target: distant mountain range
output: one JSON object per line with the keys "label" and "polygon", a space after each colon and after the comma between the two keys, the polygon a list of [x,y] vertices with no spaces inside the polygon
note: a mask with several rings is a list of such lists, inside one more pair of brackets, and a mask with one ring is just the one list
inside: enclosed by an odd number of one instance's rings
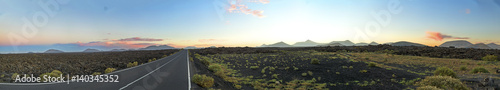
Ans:
{"label": "distant mountain range", "polygon": [[288,44],[281,41],[282,42],[273,43],[275,44],[265,45],[265,44],[260,47],[293,47],[293,46]]}
{"label": "distant mountain range", "polygon": [[406,41],[398,41],[400,42],[396,42],[389,45],[396,46],[423,46],[421,47],[426,46],[428,45],[426,45],[420,44]]}
{"label": "distant mountain range", "polygon": [[65,52],[58,50],[54,49],[50,49],[44,52],[45,53],[63,53]]}
{"label": "distant mountain range", "polygon": [[465,48],[469,46],[473,45],[473,44],[467,41],[463,40],[458,40],[454,41],[448,41],[438,46],[441,47],[448,47],[452,46],[458,48]]}
{"label": "distant mountain range", "polygon": [[264,44],[257,47],[306,47],[323,46],[362,46],[375,45],[379,45],[379,44],[375,42],[367,43],[362,43],[364,42],[358,43],[354,43],[348,40],[342,41],[334,41],[327,43],[318,43],[311,40],[307,40],[303,42],[298,42],[294,43],[296,44],[290,45],[281,41],[273,44],[269,44],[269,45]]}
{"label": "distant mountain range", "polygon": [[494,43],[491,43],[487,44],[481,43],[473,44],[468,41],[462,40],[457,40],[455,41],[448,41],[440,45],[439,47],[447,47],[464,48],[468,48],[485,49],[500,49],[500,46]]}
{"label": "distant mountain range", "polygon": [[[315,42],[311,40],[307,40],[303,42],[296,42],[295,44],[291,45],[281,41],[273,44],[268,45],[264,44],[257,47],[306,47],[325,46],[363,46],[374,45],[378,45],[380,44],[376,42],[366,43],[361,42],[359,43],[354,43],[348,40],[342,41],[334,41],[327,43],[321,43]],[[486,49],[500,49],[500,45],[493,43],[486,44],[482,43],[473,44],[468,41],[464,40],[458,40],[454,41],[449,41],[442,43],[444,44],[439,45],[439,47],[448,47],[463,48],[467,48]],[[427,45],[416,43],[405,41],[400,41],[398,42],[393,42],[383,43],[385,44],[395,46],[418,46],[422,47],[427,46]]]}
{"label": "distant mountain range", "polygon": [[144,48],[137,49],[140,50],[157,50],[172,49],[176,49],[176,48],[166,45],[161,45],[157,46],[155,45],[151,45],[153,46],[149,46]]}
{"label": "distant mountain range", "polygon": [[100,50],[94,49],[89,49],[91,48],[85,50],[82,52],[100,52]]}
{"label": "distant mountain range", "polygon": [[292,45],[295,46],[316,46],[321,44],[322,43],[317,43],[313,41],[309,40],[307,40],[303,42],[298,42]]}

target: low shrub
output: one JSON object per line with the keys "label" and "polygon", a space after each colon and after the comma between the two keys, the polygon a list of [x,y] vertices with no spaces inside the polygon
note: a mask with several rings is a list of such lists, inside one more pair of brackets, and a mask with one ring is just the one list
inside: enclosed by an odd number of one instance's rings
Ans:
{"label": "low shrub", "polygon": [[482,60],[489,61],[497,61],[498,59],[498,57],[494,55],[487,55],[483,57],[482,56]]}
{"label": "low shrub", "polygon": [[130,62],[127,64],[127,68],[133,67],[138,65],[138,64],[137,60],[136,62]]}
{"label": "low shrub", "polygon": [[366,73],[368,71],[366,70],[361,70],[358,72],[362,73]]}
{"label": "low shrub", "polygon": [[376,63],[371,62],[367,64],[369,65],[367,66],[372,67],[377,67]]}
{"label": "low shrub", "polygon": [[489,73],[489,71],[483,67],[477,67],[473,69],[472,69],[471,73]]}
{"label": "low shrub", "polygon": [[273,74],[272,77],[274,78],[278,78],[278,74]]}
{"label": "low shrub", "polygon": [[443,76],[450,76],[454,78],[456,78],[456,74],[452,69],[445,67],[441,67],[437,68],[434,72],[434,75]]}
{"label": "low shrub", "polygon": [[21,77],[20,74],[16,73],[14,73],[11,77],[12,81],[13,79],[14,81],[19,74],[19,77]]}
{"label": "low shrub", "polygon": [[214,72],[220,71],[222,69],[221,65],[217,64],[212,64],[208,66],[209,70],[210,70]]}
{"label": "low shrub", "polygon": [[236,85],[235,83],[234,87],[237,89],[241,89],[243,87],[240,85]]}
{"label": "low shrub", "polygon": [[312,59],[311,60],[311,64],[320,64],[320,63],[319,59],[315,58],[314,58]]}
{"label": "low shrub", "polygon": [[449,76],[429,76],[427,77],[421,81],[416,83],[417,86],[433,86],[441,89],[452,90],[468,90],[469,88],[458,79],[453,78]]}
{"label": "low shrub", "polygon": [[101,75],[103,73],[99,72],[95,72],[91,75]]}
{"label": "low shrub", "polygon": [[462,66],[461,65],[460,70],[465,71],[467,70],[467,67],[466,66]]}
{"label": "low shrub", "polygon": [[313,76],[313,72],[312,71],[308,71],[308,75]]}
{"label": "low shrub", "polygon": [[421,86],[423,87],[418,87],[415,89],[420,90],[444,90],[439,88],[438,88],[434,86]]}
{"label": "low shrub", "polygon": [[192,79],[193,79],[192,81],[198,85],[200,85],[202,87],[207,88],[212,87],[214,83],[214,79],[211,77],[204,75],[195,74]]}
{"label": "low shrub", "polygon": [[201,61],[201,62],[206,65],[210,65],[211,64],[209,60],[207,59],[209,58],[203,58],[199,60]]}
{"label": "low shrub", "polygon": [[254,70],[259,68],[259,66],[251,66],[250,69],[254,69]]}
{"label": "low shrub", "polygon": [[105,73],[109,73],[115,71],[117,69],[113,68],[107,68],[105,71]]}

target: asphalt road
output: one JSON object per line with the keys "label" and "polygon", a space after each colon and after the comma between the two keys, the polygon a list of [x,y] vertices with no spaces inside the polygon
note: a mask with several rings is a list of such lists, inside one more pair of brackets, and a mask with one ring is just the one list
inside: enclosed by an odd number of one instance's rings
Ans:
{"label": "asphalt road", "polygon": [[157,60],[153,62],[144,64],[134,67],[121,70],[106,74],[104,75],[119,75],[118,82],[68,82],[56,83],[0,83],[0,90],[186,90],[191,89],[190,75],[190,71],[188,65],[189,60],[188,57],[188,50],[182,50],[182,51],[167,57]]}

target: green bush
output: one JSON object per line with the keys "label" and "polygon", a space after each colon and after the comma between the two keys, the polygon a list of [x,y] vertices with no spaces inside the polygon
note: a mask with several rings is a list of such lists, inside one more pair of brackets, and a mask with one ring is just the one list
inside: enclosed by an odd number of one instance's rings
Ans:
{"label": "green bush", "polygon": [[467,70],[467,67],[466,66],[462,66],[461,65],[460,70],[465,71]]}
{"label": "green bush", "polygon": [[62,72],[58,70],[54,70],[50,73],[58,74],[56,75],[62,74]]}
{"label": "green bush", "polygon": [[444,90],[439,88],[438,88],[434,86],[423,86],[421,87],[417,87],[417,90]]}
{"label": "green bush", "polygon": [[[12,81],[13,80],[15,80],[16,79],[18,75],[19,75],[21,74],[15,73],[11,76]],[[19,76],[21,77],[23,76]]]}
{"label": "green bush", "polygon": [[441,67],[437,68],[434,72],[434,75],[443,76],[450,76],[454,78],[456,78],[456,74],[452,69],[445,67]]}
{"label": "green bush", "polygon": [[376,63],[371,62],[367,64],[369,65],[367,66],[372,67],[377,67]]}
{"label": "green bush", "polygon": [[362,73],[366,73],[368,71],[366,70],[361,70],[358,72]]}
{"label": "green bush", "polygon": [[259,68],[259,66],[251,66],[250,69],[254,69],[254,70]]}
{"label": "green bush", "polygon": [[212,87],[214,83],[214,79],[211,77],[204,75],[195,74],[192,79],[193,79],[192,81],[197,84],[201,86],[202,87],[207,88]]}
{"label": "green bush", "polygon": [[240,85],[235,84],[234,87],[237,89],[241,89],[243,87]]}
{"label": "green bush", "polygon": [[217,64],[211,64],[210,66],[209,64],[209,68],[208,66],[209,70],[210,70],[214,72],[220,71],[222,69],[221,65]]}
{"label": "green bush", "polygon": [[494,55],[487,55],[483,57],[482,56],[482,60],[489,61],[497,61],[498,57]]}
{"label": "green bush", "polygon": [[117,69],[113,68],[107,68],[105,71],[105,73],[109,73],[115,71]]}
{"label": "green bush", "polygon": [[273,74],[272,77],[274,78],[278,78],[278,74]]}
{"label": "green bush", "polygon": [[200,59],[201,62],[206,65],[210,65],[211,64],[209,60],[207,59]]}
{"label": "green bush", "polygon": [[489,73],[489,71],[483,67],[477,67],[473,69],[472,69],[471,73]]}
{"label": "green bush", "polygon": [[307,73],[302,73],[301,75],[305,77],[306,75],[307,77]]}
{"label": "green bush", "polygon": [[452,90],[468,90],[469,88],[458,79],[453,78],[449,76],[429,76],[427,77],[421,81],[416,83],[417,86],[434,86],[441,89]]}
{"label": "green bush", "polygon": [[91,75],[101,75],[101,72],[95,72]]}
{"label": "green bush", "polygon": [[134,63],[130,62],[127,64],[127,68],[133,67],[138,65],[138,64],[137,60],[136,62],[132,62]]}
{"label": "green bush", "polygon": [[313,76],[313,72],[312,71],[308,71],[308,75]]}
{"label": "green bush", "polygon": [[311,61],[311,64],[320,64],[320,62],[317,58],[313,58]]}

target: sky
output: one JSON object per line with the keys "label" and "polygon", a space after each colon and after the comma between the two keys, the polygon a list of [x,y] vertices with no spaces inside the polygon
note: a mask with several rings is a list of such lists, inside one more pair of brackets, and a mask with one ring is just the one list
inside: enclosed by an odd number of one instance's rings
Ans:
{"label": "sky", "polygon": [[41,52],[51,49],[59,49],[65,51],[82,51],[88,48],[95,48],[103,50],[120,49],[135,49],[153,45],[167,45],[179,48],[190,46],[200,47],[219,46],[233,47],[258,46],[265,44],[270,44],[282,41],[289,44],[309,40],[322,43],[349,40],[356,43],[363,42],[375,42],[382,43],[402,41],[408,41],[432,46],[439,45],[447,41],[458,40],[465,40],[475,43],[495,43],[500,44],[500,1],[496,0],[0,0],[0,53],[33,52]]}

